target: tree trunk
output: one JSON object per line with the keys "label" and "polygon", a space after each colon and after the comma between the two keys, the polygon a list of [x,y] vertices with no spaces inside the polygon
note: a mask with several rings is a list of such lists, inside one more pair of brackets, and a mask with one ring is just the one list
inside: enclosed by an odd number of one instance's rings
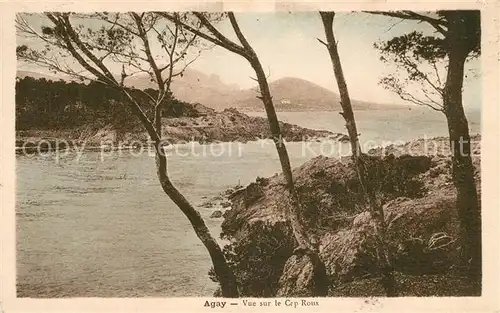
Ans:
{"label": "tree trunk", "polygon": [[278,154],[287,189],[290,195],[290,210],[289,215],[293,232],[299,247],[295,251],[303,251],[309,258],[313,266],[314,278],[314,288],[313,292],[315,296],[327,296],[328,292],[329,284],[325,266],[318,254],[318,247],[312,244],[301,220],[302,208],[300,200],[295,188],[290,162],[286,147],[281,133],[278,118],[273,103],[266,76],[255,52],[247,47],[249,55],[245,57],[250,63],[256,74],[260,90],[260,98],[264,105],[268,119],[270,129]]}
{"label": "tree trunk", "polygon": [[468,274],[476,286],[479,293],[481,293],[482,265],[481,232],[481,215],[478,196],[474,176],[474,169],[471,157],[471,143],[467,120],[464,112],[462,100],[462,92],[464,72],[464,65],[469,52],[464,45],[462,40],[466,25],[462,23],[460,17],[450,19],[448,42],[450,46],[448,70],[445,86],[443,92],[443,100],[444,112],[447,119],[450,141],[450,149],[452,153],[452,176],[457,193],[456,206],[460,223],[461,254],[463,263],[468,269]]}
{"label": "tree trunk", "polygon": [[375,232],[377,239],[377,251],[382,278],[382,284],[386,292],[387,296],[392,297],[397,296],[397,291],[392,269],[391,258],[386,240],[386,227],[382,205],[376,196],[372,186],[367,179],[367,170],[363,159],[364,157],[360,146],[356,124],[349,94],[343,72],[335,38],[333,31],[334,12],[320,12],[325,32],[327,42],[326,44],[331,60],[341,99],[342,115],[346,122],[346,126],[350,140],[352,156],[358,176],[359,181],[369,207],[370,213],[376,225]]}
{"label": "tree trunk", "polygon": [[199,213],[179,191],[172,183],[169,178],[167,172],[167,159],[165,153],[161,147],[160,141],[156,141],[155,146],[156,158],[157,174],[163,190],[170,198],[181,210],[189,220],[196,234],[208,251],[210,255],[215,271],[221,287],[222,296],[232,298],[239,297],[239,293],[237,287],[236,279],[232,271],[228,265],[221,249],[217,242],[212,236],[203,219]]}
{"label": "tree trunk", "polygon": [[285,178],[286,186],[290,196],[290,209],[289,213],[293,232],[299,246],[299,249],[309,256],[313,267],[314,277],[314,288],[313,292],[315,296],[326,296],[328,292],[329,282],[326,272],[326,268],[324,264],[320,259],[317,251],[317,247],[312,245],[307,233],[300,218],[302,211],[299,197],[295,189],[289,157],[282,138],[279,124],[273,103],[266,77],[257,55],[244,36],[240,29],[233,12],[228,12],[227,14],[236,35],[242,46],[236,44],[220,33],[202,13],[198,12],[194,12],[202,24],[214,37],[199,31],[172,17],[167,14],[161,14],[166,18],[181,25],[190,31],[211,42],[243,57],[247,60],[255,71],[260,89],[261,96],[259,97],[263,102],[267,115],[271,132],[278,154],[283,174]]}

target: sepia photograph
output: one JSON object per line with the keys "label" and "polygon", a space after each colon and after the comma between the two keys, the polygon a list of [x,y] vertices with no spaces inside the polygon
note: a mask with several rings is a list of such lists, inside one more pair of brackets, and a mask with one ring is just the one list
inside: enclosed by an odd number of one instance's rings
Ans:
{"label": "sepia photograph", "polygon": [[[200,302],[200,307],[249,306],[248,302],[223,298],[301,298],[296,302],[284,300],[282,306],[315,308],[320,298],[425,297],[481,297],[483,290],[482,210],[499,209],[482,205],[481,152],[483,98],[482,27],[480,9],[463,10],[325,11],[277,10],[273,12],[229,11],[15,12],[15,173],[15,294],[17,298],[153,298],[197,297],[222,299]],[[274,299],[259,306],[278,306]]]}

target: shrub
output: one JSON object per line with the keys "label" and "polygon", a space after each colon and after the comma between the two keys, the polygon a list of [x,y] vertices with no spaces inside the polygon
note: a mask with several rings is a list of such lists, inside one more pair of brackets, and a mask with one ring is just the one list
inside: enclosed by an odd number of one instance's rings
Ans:
{"label": "shrub", "polygon": [[[262,222],[258,222],[251,226],[248,234],[238,240],[231,243],[224,247],[223,251],[225,256],[237,279],[239,291],[241,296],[254,297],[271,297],[275,296],[278,288],[278,282],[286,262],[293,253],[295,245],[290,227],[286,224],[282,223],[278,223],[271,225]],[[210,277],[214,282],[218,282],[212,267],[209,272]]]}

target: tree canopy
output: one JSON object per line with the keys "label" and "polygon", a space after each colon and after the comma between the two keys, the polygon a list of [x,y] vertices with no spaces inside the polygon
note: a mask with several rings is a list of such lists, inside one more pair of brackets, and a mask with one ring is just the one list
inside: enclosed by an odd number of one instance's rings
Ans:
{"label": "tree canopy", "polygon": [[398,11],[394,12],[369,12],[375,14],[427,23],[432,26],[435,31],[433,35],[425,34],[421,31],[413,31],[393,38],[387,41],[374,43],[374,46],[381,52],[381,60],[389,65],[396,64],[397,70],[381,79],[380,84],[399,95],[402,99],[417,104],[427,106],[439,111],[443,111],[443,104],[442,100],[447,66],[447,59],[450,53],[459,49],[450,43],[458,41],[454,37],[455,32],[451,32],[450,28],[462,27],[460,39],[461,45],[460,52],[469,58],[474,58],[480,55],[481,32],[479,11],[438,11],[434,13],[417,13],[410,11]]}

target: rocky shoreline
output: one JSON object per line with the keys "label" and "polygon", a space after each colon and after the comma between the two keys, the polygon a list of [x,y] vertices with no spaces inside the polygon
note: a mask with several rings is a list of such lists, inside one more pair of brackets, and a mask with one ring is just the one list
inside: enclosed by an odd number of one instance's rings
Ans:
{"label": "rocky shoreline", "polygon": [[[227,109],[221,112],[210,111],[195,117],[163,118],[163,134],[167,144],[180,144],[194,142],[205,144],[223,142],[240,142],[244,143],[262,139],[271,139],[267,118],[249,116],[234,109]],[[139,145],[151,145],[147,133],[140,127],[125,131],[116,129],[110,125],[86,125],[78,128],[57,130],[23,130],[16,131],[16,151],[22,151],[31,153],[37,151],[44,152],[49,150],[70,148],[77,146],[87,150],[99,150],[103,148],[116,149],[132,147]],[[314,130],[287,123],[280,122],[283,140],[291,142],[304,141],[318,141],[323,138],[342,141],[346,140],[345,135],[324,130]]]}
{"label": "rocky shoreline", "polygon": [[[404,145],[373,149],[369,153],[369,177],[384,205],[386,220],[389,226],[390,247],[394,255],[395,268],[401,293],[410,296],[425,296],[440,295],[449,296],[472,295],[468,283],[458,269],[458,224],[455,207],[456,194],[451,178],[451,164],[447,137],[430,139],[441,149],[434,155],[425,154],[425,140],[415,140]],[[297,190],[305,207],[301,218],[307,224],[310,238],[318,244],[321,258],[325,262],[330,279],[332,296],[377,296],[384,291],[377,281],[377,268],[375,264],[374,243],[371,217],[364,207],[359,184],[350,158],[330,158],[319,156],[294,169]],[[237,251],[238,257],[233,266],[246,296],[308,296],[312,275],[312,269],[306,259],[294,254],[295,244],[287,216],[288,203],[281,173],[268,178],[260,178],[245,187],[239,186],[231,188],[212,201],[226,203],[228,208],[219,214],[223,217],[221,237],[231,242],[225,249],[229,258]],[[473,163],[476,169],[475,176],[479,193],[481,180],[480,165],[480,135],[472,136]],[[274,251],[275,256],[272,262],[254,253],[255,249],[262,251]],[[267,282],[267,294],[257,293],[259,279]],[[428,289],[422,287],[430,281],[441,282]],[[246,267],[239,260],[252,263],[252,267]],[[411,144],[412,156],[405,153]]]}

